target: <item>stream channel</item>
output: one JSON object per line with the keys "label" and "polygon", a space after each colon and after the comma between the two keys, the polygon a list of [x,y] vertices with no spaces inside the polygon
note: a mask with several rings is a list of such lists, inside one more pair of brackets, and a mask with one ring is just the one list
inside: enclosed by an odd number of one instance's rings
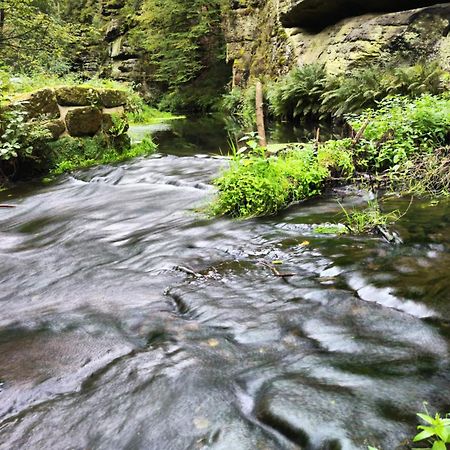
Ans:
{"label": "stream channel", "polygon": [[[293,206],[276,217],[239,221],[206,218],[195,211],[214,195],[210,181],[227,162],[211,156],[226,148],[226,134],[210,123],[203,132],[199,123],[186,121],[180,130],[160,130],[159,154],[111,166],[103,166],[63,176],[50,185],[28,183],[0,193],[0,201],[17,207],[0,211],[0,449],[60,450],[127,449],[173,450],[196,449],[235,450],[297,449],[314,450],[366,450],[368,444],[384,450],[402,449],[402,441],[413,436],[425,400],[430,411],[450,412],[450,202],[415,201],[396,228],[405,243],[393,246],[374,236],[315,235],[311,225],[335,220],[340,210],[337,199],[347,206],[364,204],[364,195],[354,189],[343,189],[334,195]],[[265,264],[283,260],[279,270],[296,274],[289,279],[277,278]],[[388,200],[385,207],[406,210],[410,198]]]}

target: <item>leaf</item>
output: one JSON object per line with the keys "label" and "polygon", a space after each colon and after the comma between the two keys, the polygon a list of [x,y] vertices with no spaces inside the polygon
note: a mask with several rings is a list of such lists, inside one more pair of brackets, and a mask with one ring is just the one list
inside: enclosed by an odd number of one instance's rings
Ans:
{"label": "leaf", "polygon": [[433,443],[432,450],[447,450],[446,447],[445,443],[441,441],[436,441]]}
{"label": "leaf", "polygon": [[283,263],[283,261],[279,260],[275,260],[271,262],[273,263],[271,264],[278,265],[282,265]]}
{"label": "leaf", "polygon": [[431,427],[427,427],[427,429],[425,429],[414,437],[413,440],[415,442],[423,440],[435,435],[435,434]]}
{"label": "leaf", "polygon": [[432,424],[433,424],[434,419],[428,415],[419,413],[417,413],[417,416],[421,418],[421,419],[427,423]]}

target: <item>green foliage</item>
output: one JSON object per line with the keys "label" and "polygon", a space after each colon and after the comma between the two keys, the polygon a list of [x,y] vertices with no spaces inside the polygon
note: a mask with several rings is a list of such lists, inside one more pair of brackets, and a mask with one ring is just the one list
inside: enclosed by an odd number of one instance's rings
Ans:
{"label": "green foliage", "polygon": [[278,156],[265,157],[265,149],[256,146],[251,141],[247,144],[254,149],[251,153],[246,155],[236,153],[232,160],[229,169],[214,182],[219,191],[216,199],[211,208],[211,212],[218,215],[225,214],[235,217],[252,217],[275,213],[292,202],[306,199],[320,193],[323,181],[329,176],[328,170],[319,164],[312,146],[307,146],[302,150],[288,151]]}
{"label": "green foliage", "polygon": [[343,139],[339,140],[330,140],[319,146],[317,156],[319,164],[329,170],[332,176],[350,178],[352,177],[355,171],[355,167],[353,161],[353,144],[351,139]]}
{"label": "green foliage", "polygon": [[349,116],[348,120],[351,126],[357,130],[367,124],[358,148],[357,157],[359,168],[378,171],[390,168],[397,169],[415,154],[429,152],[445,144],[449,140],[450,124],[450,97],[425,95],[416,99],[411,100],[404,97],[390,97],[382,101],[377,110],[369,109],[357,116]]}
{"label": "green foliage", "polygon": [[349,230],[348,229],[345,225],[341,224],[326,223],[324,224],[318,225],[314,227],[314,232],[318,234],[328,234],[339,235],[348,234]]}
{"label": "green foliage", "polygon": [[0,163],[7,161],[13,162],[17,159],[22,160],[27,159],[36,158],[36,150],[40,148],[51,136],[48,130],[42,124],[26,121],[26,113],[19,109],[12,109],[4,111],[1,115],[0,158]]}
{"label": "green foliage", "polygon": [[182,0],[144,0],[141,15],[137,18],[139,25],[133,32],[132,37],[136,44],[144,48],[147,52],[153,68],[152,77],[166,86],[171,90],[195,79],[199,74],[203,70],[218,59],[224,59],[223,44],[220,31],[221,18],[220,13],[220,2],[212,0],[193,0],[189,2]]}
{"label": "green foliage", "polygon": [[108,164],[123,161],[137,157],[153,154],[157,148],[150,137],[128,149],[112,148],[106,138],[100,135],[93,138],[76,138],[66,137],[49,144],[52,156],[50,166],[52,167],[51,174],[56,175],[75,170],[103,164]]}
{"label": "green foliage", "polygon": [[[247,217],[274,213],[291,202],[307,198],[321,191],[326,181],[336,178],[352,178],[358,169],[378,173],[388,168],[391,177],[414,173],[411,163],[419,158],[430,163],[422,166],[421,175],[424,185],[445,190],[450,189],[450,159],[444,147],[441,160],[436,156],[432,159],[426,157],[450,140],[450,96],[423,95],[415,99],[403,97],[393,97],[383,100],[378,110],[369,109],[358,115],[349,116],[348,120],[354,129],[362,131],[358,138],[351,139],[331,140],[324,143],[304,145],[301,149],[269,147],[269,150],[259,148],[255,139],[247,141],[247,148],[235,152],[230,168],[216,182],[219,192],[212,211],[217,214],[228,214],[235,217]],[[397,211],[383,215],[377,203],[371,203],[365,211],[354,211],[345,214],[348,228],[355,233],[367,232],[392,223],[400,217]],[[435,163],[435,171],[427,175],[426,170]]]}
{"label": "green foliage", "polygon": [[437,412],[434,418],[427,414],[416,414],[428,425],[419,425],[417,428],[422,431],[413,438],[414,442],[422,441],[426,440],[431,447],[427,447],[428,450],[447,450],[447,444],[450,444],[450,415],[443,419]]}
{"label": "green foliage", "polygon": [[327,76],[326,71],[323,65],[314,64],[295,68],[285,77],[278,82],[273,84],[269,89],[268,98],[270,105],[270,109],[275,117],[287,119],[298,119],[310,117],[319,117],[321,110],[321,98],[324,93],[327,82]]}
{"label": "green foliage", "polygon": [[127,114],[128,120],[131,124],[147,124],[158,123],[164,121],[179,119],[186,117],[184,116],[176,116],[169,112],[160,111],[147,105],[143,105],[140,109],[135,109],[131,112]]}
{"label": "green foliage", "polygon": [[375,107],[379,101],[390,95],[400,95],[415,98],[425,93],[440,94],[446,90],[448,82],[448,74],[435,63],[419,63],[413,66],[385,67],[374,66],[356,69],[338,76],[328,75],[324,67],[316,64],[307,65],[294,69],[286,76],[271,86],[267,95],[270,105],[270,110],[275,117],[291,120],[296,120],[308,118],[341,118],[348,113],[357,113],[367,108]]}
{"label": "green foliage", "polygon": [[61,19],[55,16],[51,16],[43,11],[47,5],[44,1],[42,6],[31,0],[3,0],[0,5],[4,13],[4,22],[0,30],[0,64],[6,65],[16,71],[29,71],[40,70],[44,68],[57,73],[62,73],[68,70],[70,63],[70,55],[73,47],[76,43],[72,28]]}
{"label": "green foliage", "polygon": [[374,200],[368,202],[368,204],[366,208],[362,210],[355,209],[348,211],[341,205],[344,216],[344,224],[352,234],[356,234],[371,233],[375,231],[380,227],[384,228],[396,222],[401,218],[403,214],[397,210],[386,213],[382,212],[378,201]]}
{"label": "green foliage", "polygon": [[402,165],[397,165],[389,171],[391,184],[398,189],[417,195],[450,196],[450,146],[436,149],[430,153],[415,155]]}
{"label": "green foliage", "polygon": [[252,130],[256,122],[256,101],[255,103],[256,90],[254,85],[251,85],[246,88],[235,87],[229,92],[222,97],[221,109],[228,114],[243,127],[248,130]]}

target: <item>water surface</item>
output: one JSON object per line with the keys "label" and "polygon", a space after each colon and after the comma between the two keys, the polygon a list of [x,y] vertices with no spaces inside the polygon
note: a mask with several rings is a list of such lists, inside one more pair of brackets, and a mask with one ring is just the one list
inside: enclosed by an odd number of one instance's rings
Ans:
{"label": "water surface", "polygon": [[[52,185],[27,184],[0,194],[0,201],[16,204],[15,209],[0,209],[0,449],[144,449],[167,450],[189,449],[242,450],[269,449],[366,449],[368,444],[387,450],[401,447],[401,442],[415,433],[416,414],[428,400],[430,410],[450,411],[449,319],[450,257],[450,203],[415,202],[397,228],[405,243],[394,247],[375,237],[342,237],[314,235],[311,225],[333,220],[340,211],[334,196],[291,207],[280,216],[237,222],[225,218],[210,220],[194,211],[214,195],[209,182],[227,162],[207,156],[198,159],[198,140],[192,154],[167,141],[162,154],[113,166],[105,166],[62,177]],[[344,189],[336,194],[345,205],[361,205],[365,199],[356,190]],[[296,274],[288,279],[277,278],[266,265],[277,259],[284,262],[277,270]],[[384,207],[406,209],[409,198],[388,201]],[[219,152],[218,143],[211,143],[210,153]]]}

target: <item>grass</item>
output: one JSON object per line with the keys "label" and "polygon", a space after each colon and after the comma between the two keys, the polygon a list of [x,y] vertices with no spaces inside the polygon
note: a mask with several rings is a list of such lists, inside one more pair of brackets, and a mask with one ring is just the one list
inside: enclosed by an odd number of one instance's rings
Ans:
{"label": "grass", "polygon": [[127,84],[108,79],[100,78],[92,78],[88,80],[81,78],[76,74],[69,74],[62,77],[51,74],[36,74],[31,76],[22,74],[15,75],[5,74],[8,78],[8,83],[5,83],[6,90],[6,94],[18,94],[29,93],[41,89],[49,87],[68,86],[81,86],[97,88],[114,89],[127,91],[131,91],[131,87]]}

